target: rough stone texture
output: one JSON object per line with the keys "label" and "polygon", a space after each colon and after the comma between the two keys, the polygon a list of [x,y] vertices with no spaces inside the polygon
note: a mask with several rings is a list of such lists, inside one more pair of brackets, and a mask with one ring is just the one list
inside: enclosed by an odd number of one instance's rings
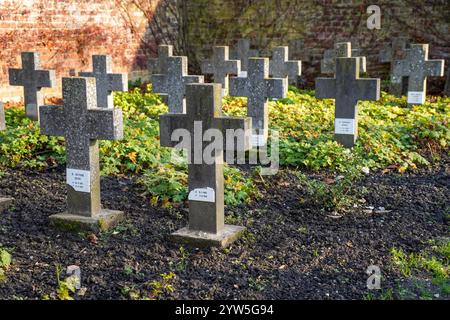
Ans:
{"label": "rough stone texture", "polygon": [[202,62],[201,67],[202,73],[207,74],[212,74],[215,83],[221,83],[224,94],[228,93],[229,83],[229,75],[238,75],[240,72],[241,63],[240,60],[229,60],[229,50],[228,46],[217,46],[213,48],[213,54],[210,60],[206,60]]}
{"label": "rough stone texture", "polygon": [[390,84],[389,89],[390,93],[396,96],[400,96],[407,93],[407,88],[408,78],[395,74],[395,66],[398,60],[403,60],[406,56],[406,51],[410,46],[410,42],[408,38],[404,37],[397,37],[392,40],[392,43],[387,45],[380,51],[379,60],[382,63],[390,63]]}
{"label": "rough stone texture", "polygon": [[80,72],[79,77],[94,77],[96,80],[97,104],[98,108],[114,108],[113,101],[112,91],[128,91],[128,75],[124,73],[112,73],[112,60],[111,56],[103,55],[92,55],[93,72]]}
{"label": "rough stone texture", "polygon": [[14,199],[6,197],[1,197],[0,195],[0,213],[1,213],[6,210],[10,207]]}
{"label": "rough stone texture", "polygon": [[[230,80],[230,96],[240,96],[248,98],[248,114],[252,119],[253,135],[263,136],[263,141],[266,141],[268,134],[268,98],[274,98],[278,99],[286,97],[288,87],[287,78],[269,78],[269,62],[268,58],[249,58],[248,77],[232,77]],[[253,139],[259,141],[261,139]]]}
{"label": "rough stone texture", "polygon": [[258,50],[252,49],[250,49],[250,41],[247,39],[239,39],[236,44],[233,48],[231,52],[231,58],[236,60],[240,60],[241,62],[241,71],[245,72],[248,71],[248,64],[249,58],[253,57],[257,57],[260,55],[259,54]]}
{"label": "rough stone texture", "polygon": [[6,125],[5,116],[4,106],[3,103],[0,102],[0,131],[2,131],[6,129]]}
{"label": "rough stone texture", "polygon": [[167,60],[168,58],[173,56],[173,46],[171,45],[159,45],[158,48],[158,57],[156,58],[150,58],[148,64],[148,66],[150,74],[167,74],[168,70],[168,64]]}
{"label": "rough stone texture", "polygon": [[408,103],[412,104],[416,104],[411,100],[410,95],[411,92],[421,92],[424,100],[426,95],[426,81],[428,76],[438,76],[442,77],[444,74],[444,60],[428,60],[428,44],[412,44],[409,50],[407,50],[405,59],[403,60],[396,61],[394,68],[394,73],[400,77],[407,76],[408,78]]}
{"label": "rough stone texture", "polygon": [[191,230],[188,228],[183,228],[171,234],[171,238],[174,242],[184,244],[191,247],[203,248],[216,247],[221,247],[223,248],[228,246],[242,236],[243,232],[247,229],[245,227],[230,225],[224,225],[223,231],[219,234],[214,234],[198,231]]}
{"label": "rough stone texture", "polygon": [[124,220],[124,213],[120,211],[109,210],[105,209],[101,209],[100,213],[94,216],[82,216],[74,214],[64,213],[52,215],[49,218],[51,225],[59,229],[70,232],[88,231],[97,232],[105,231],[112,228]]}
{"label": "rough stone texture", "polygon": [[67,171],[72,170],[81,170],[85,176],[90,177],[87,183],[87,189],[82,191],[76,190],[74,186],[67,184],[67,213],[71,215],[88,217],[92,218],[98,216],[102,211],[100,197],[100,184],[98,140],[117,140],[123,138],[122,115],[121,110],[113,109],[97,108],[95,78],[63,78],[63,106],[44,106],[40,107],[41,125],[41,133],[45,135],[64,136],[66,140]]}
{"label": "rough stone texture", "polygon": [[43,97],[40,91],[42,87],[53,87],[56,83],[54,70],[41,70],[40,57],[38,53],[34,52],[21,52],[22,64],[22,69],[9,69],[9,84],[13,86],[23,86],[24,101],[27,117],[33,120],[39,121],[39,112],[38,110],[39,106],[43,105]]}
{"label": "rough stone texture", "polygon": [[316,97],[321,98],[330,98],[335,99],[336,108],[335,113],[335,119],[352,119],[354,122],[354,129],[352,133],[344,134],[335,134],[335,139],[345,147],[349,148],[353,147],[357,137],[358,121],[357,117],[358,113],[357,108],[358,100],[379,100],[380,96],[380,79],[359,79],[359,73],[360,67],[358,58],[336,58],[336,71],[335,78],[316,78]]}
{"label": "rough stone texture", "polygon": [[341,43],[336,43],[334,49],[326,50],[324,54],[324,58],[321,62],[321,73],[328,74],[335,74],[336,68],[336,57],[344,58],[353,57],[359,59],[360,73],[366,73],[366,57],[360,55],[360,49],[352,49],[350,42],[343,42]]}
{"label": "rough stone texture", "polygon": [[447,94],[445,95],[450,96],[450,65],[447,70],[447,78],[445,86],[444,94]]}
{"label": "rough stone texture", "polygon": [[[182,147],[188,149],[188,163],[189,203],[189,225],[187,230],[177,232],[175,236],[181,236],[187,241],[219,241],[226,244],[236,236],[240,229],[238,228],[229,235],[225,231],[230,229],[224,225],[224,190],[223,167],[223,149],[228,149],[228,145],[218,144],[213,156],[213,163],[207,163],[202,156],[204,150],[211,143],[202,139],[204,132],[209,129],[218,129],[224,138],[228,129],[241,129],[245,134],[247,142],[230,147],[230,151],[239,147],[244,151],[249,149],[250,143],[248,133],[251,129],[251,118],[221,117],[221,84],[191,84],[186,86],[187,110],[186,114],[165,114],[160,117],[160,127],[161,145],[167,147]],[[187,130],[190,134],[190,144],[186,143],[180,146],[178,141],[172,141],[172,135],[177,128]],[[208,188],[215,196],[207,201],[202,201],[191,199],[191,194],[199,190],[205,190]],[[195,128],[200,122],[201,130]]]}
{"label": "rough stone texture", "polygon": [[289,60],[289,48],[286,46],[280,46],[273,49],[272,54],[272,58],[269,63],[269,75],[275,78],[281,78],[288,77],[288,84],[297,84],[298,76],[302,75],[301,74],[302,61],[297,61]]}
{"label": "rough stone texture", "polygon": [[170,57],[167,59],[168,65],[168,70],[167,74],[160,74],[152,75],[151,78],[154,92],[167,95],[168,106],[171,113],[184,113],[186,109],[185,92],[185,88],[187,84],[196,83],[204,83],[204,76],[188,75],[187,65],[188,67],[187,57],[183,56],[178,56],[176,57]]}

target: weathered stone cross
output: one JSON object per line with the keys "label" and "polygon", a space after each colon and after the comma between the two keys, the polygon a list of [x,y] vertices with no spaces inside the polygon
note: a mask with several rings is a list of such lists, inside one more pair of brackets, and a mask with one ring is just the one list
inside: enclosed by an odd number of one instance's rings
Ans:
{"label": "weathered stone cross", "polygon": [[[223,149],[236,150],[236,146],[224,145],[223,140],[229,131],[242,130],[247,133],[245,141],[237,146],[244,151],[249,149],[250,140],[251,118],[234,118],[221,116],[221,84],[191,84],[186,86],[187,110],[186,114],[165,114],[160,117],[160,128],[161,146],[170,147],[186,148],[190,156],[188,161],[189,203],[189,226],[176,232],[172,236],[179,241],[185,242],[199,246],[226,246],[237,238],[244,229],[243,227],[224,225],[224,191],[223,168]],[[212,145],[211,139],[206,137],[211,129],[223,138],[214,140],[215,151],[207,153],[207,149]],[[179,130],[187,132],[187,140],[183,135],[183,146],[177,142],[180,137]],[[209,159],[204,157],[209,155]]]}
{"label": "weathered stone cross", "polygon": [[94,78],[63,78],[62,82],[64,106],[44,106],[40,107],[41,127],[41,133],[45,135],[64,136],[66,142],[67,182],[67,212],[51,216],[50,220],[56,226],[71,229],[89,229],[94,230],[105,229],[113,225],[123,217],[123,213],[102,208],[100,196],[99,149],[97,140],[117,140],[123,138],[122,115],[121,110],[112,108],[97,108],[96,87]]}
{"label": "weathered stone cross", "polygon": [[[13,200],[14,199],[0,196],[0,213],[1,213],[8,208],[11,204]],[[0,131],[2,131],[6,129],[5,119],[4,108],[3,103],[0,102]]]}
{"label": "weathered stone cross", "polygon": [[240,72],[240,68],[241,62],[238,60],[229,60],[229,50],[228,46],[215,46],[213,49],[213,55],[210,60],[206,60],[202,62],[201,67],[202,73],[207,74],[212,74],[213,76],[214,82],[222,84],[222,91],[224,96],[228,93],[229,83],[229,75],[238,75]]}
{"label": "weathered stone cross", "polygon": [[450,65],[447,70],[447,77],[444,90],[444,94],[448,96],[450,96]]}
{"label": "weathered stone cross", "polygon": [[112,73],[112,61],[111,56],[103,55],[92,55],[93,65],[93,72],[80,72],[79,77],[92,77],[96,79],[97,107],[102,108],[114,108],[113,101],[112,91],[128,91],[128,76],[124,73],[118,73],[116,74]]}
{"label": "weathered stone cross", "polygon": [[390,63],[390,93],[398,97],[407,92],[407,77],[403,77],[396,74],[395,73],[394,67],[397,61],[404,59],[406,55],[406,52],[410,45],[408,38],[404,37],[398,37],[393,39],[392,44],[386,47],[380,51],[379,58],[380,63]]}
{"label": "weathered stone cross", "polygon": [[0,131],[6,130],[6,124],[5,117],[4,106],[2,102],[0,102]]}
{"label": "weathered stone cross", "polygon": [[258,50],[256,50],[250,49],[250,44],[249,40],[245,39],[239,39],[236,46],[231,52],[231,59],[236,59],[241,61],[241,72],[239,76],[244,77],[247,75],[248,67],[248,62],[250,57],[258,57],[259,55]]}
{"label": "weathered stone cross", "polygon": [[22,69],[9,69],[9,77],[10,85],[15,86],[24,86],[24,100],[27,117],[35,121],[39,121],[39,108],[43,103],[43,97],[40,91],[42,87],[53,87],[56,82],[55,72],[52,70],[42,70],[40,64],[40,58],[38,53],[32,52],[21,52],[22,65]]}
{"label": "weathered stone cross", "polygon": [[286,78],[269,78],[268,58],[250,58],[249,62],[248,77],[232,77],[230,80],[230,96],[240,96],[248,98],[248,110],[247,114],[252,118],[253,134],[253,146],[262,146],[266,144],[268,133],[268,98],[276,98],[278,99],[286,97],[288,86]]}
{"label": "weathered stone cross", "polygon": [[403,60],[396,61],[394,68],[394,72],[399,76],[408,76],[408,95],[407,100],[408,104],[421,104],[425,103],[426,93],[426,82],[427,76],[444,76],[444,60],[428,60],[428,44],[412,44],[411,47],[407,51],[405,59]]}
{"label": "weathered stone cross", "polygon": [[152,75],[151,78],[154,92],[168,95],[168,105],[170,113],[184,113],[186,108],[185,93],[185,88],[187,84],[194,83],[204,83],[204,76],[188,75],[187,66],[187,57],[183,56],[167,57],[168,69],[167,74],[160,74]]}
{"label": "weathered stone cross", "polygon": [[341,43],[336,43],[334,49],[326,50],[324,53],[324,58],[321,62],[321,72],[325,74],[335,74],[336,68],[336,58],[347,58],[354,57],[358,59],[360,68],[360,73],[366,73],[366,57],[360,56],[360,50],[351,48],[351,42],[343,42]]}
{"label": "weathered stone cross", "polygon": [[285,46],[274,47],[272,54],[272,58],[269,63],[269,75],[275,78],[283,78],[288,77],[288,84],[297,84],[297,77],[301,75],[301,69],[302,65],[301,61],[294,61],[288,60],[289,54],[289,47]]}
{"label": "weathered stone cross", "polygon": [[158,48],[158,57],[156,58],[150,58],[148,62],[150,74],[167,74],[168,69],[168,65],[167,60],[168,58],[173,56],[173,46],[171,45],[159,45]]}
{"label": "weathered stone cross", "polygon": [[357,137],[358,126],[357,115],[357,108],[358,100],[379,100],[380,96],[380,79],[359,79],[359,73],[360,67],[358,58],[336,58],[336,71],[335,78],[316,78],[316,98],[328,98],[335,99],[335,139],[345,147],[349,148],[353,147]]}

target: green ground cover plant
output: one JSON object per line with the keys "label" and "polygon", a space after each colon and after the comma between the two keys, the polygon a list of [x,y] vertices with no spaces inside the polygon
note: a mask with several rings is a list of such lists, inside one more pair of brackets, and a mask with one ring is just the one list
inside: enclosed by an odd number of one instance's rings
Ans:
{"label": "green ground cover plant", "polygon": [[[314,92],[291,87],[286,98],[269,102],[270,128],[279,131],[280,162],[282,167],[293,167],[300,171],[309,171],[345,174],[352,179],[359,178],[354,172],[364,168],[371,170],[383,170],[388,168],[402,172],[429,165],[431,161],[438,161],[443,152],[447,153],[450,139],[450,98],[435,97],[420,106],[408,107],[405,98],[399,98],[383,93],[380,102],[359,102],[359,139],[353,150],[347,150],[333,140],[334,100],[319,100],[314,97]],[[149,85],[136,88],[126,93],[114,93],[115,106],[124,110],[124,139],[120,141],[100,141],[101,170],[103,175],[128,175],[137,176],[137,181],[145,190],[153,204],[160,203],[164,205],[184,201],[187,196],[187,164],[171,162],[172,149],[160,147],[158,118],[168,110],[159,95],[153,93]],[[7,131],[0,132],[0,166],[14,168],[18,167],[42,170],[65,164],[64,138],[40,135],[38,124],[26,118],[21,106],[6,108]],[[226,166],[225,171],[226,188],[225,197],[227,205],[235,205],[246,202],[257,195],[252,173],[233,166]],[[246,98],[224,97],[223,111],[226,115],[246,116]],[[342,182],[348,185],[349,181],[345,178]],[[321,189],[322,185],[315,185],[316,189]]]}

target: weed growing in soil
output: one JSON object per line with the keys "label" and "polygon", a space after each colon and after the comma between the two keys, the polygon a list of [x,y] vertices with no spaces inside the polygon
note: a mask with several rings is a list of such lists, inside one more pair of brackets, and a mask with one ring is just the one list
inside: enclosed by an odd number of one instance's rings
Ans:
{"label": "weed growing in soil", "polygon": [[[450,295],[450,280],[449,276],[450,248],[450,241],[447,241],[438,245],[431,241],[431,248],[432,252],[406,253],[400,249],[392,248],[391,251],[392,263],[400,272],[404,277],[409,278],[416,276],[420,274],[423,278],[423,273],[431,275],[432,282],[435,286],[439,287],[442,295],[446,296]],[[427,290],[420,290],[422,298],[432,295]],[[420,284],[416,284],[416,288],[420,289]]]}
{"label": "weed growing in soil", "polygon": [[6,280],[6,272],[9,268],[12,262],[12,257],[10,253],[5,249],[1,247],[0,248],[0,282]]}
{"label": "weed growing in soil", "polygon": [[55,266],[55,270],[57,282],[56,294],[46,295],[41,298],[44,300],[49,300],[56,297],[56,299],[63,300],[73,300],[75,299],[71,296],[76,293],[76,287],[77,279],[74,277],[69,277],[64,280],[61,280],[61,275],[62,269],[61,265],[57,264]]}

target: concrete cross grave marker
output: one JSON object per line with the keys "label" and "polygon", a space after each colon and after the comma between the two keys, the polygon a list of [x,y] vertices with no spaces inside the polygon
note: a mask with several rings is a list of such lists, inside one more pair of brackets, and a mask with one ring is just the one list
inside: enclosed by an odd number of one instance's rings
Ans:
{"label": "concrete cross grave marker", "polygon": [[[161,146],[184,148],[188,149],[189,158],[188,163],[189,203],[189,226],[176,232],[172,236],[175,240],[198,246],[226,246],[239,237],[245,227],[233,226],[224,224],[224,190],[223,167],[223,149],[232,150],[240,149],[244,151],[249,149],[250,142],[251,118],[235,118],[221,116],[221,84],[191,84],[186,86],[187,106],[187,114],[167,114],[160,116],[160,128]],[[228,135],[229,131],[234,132],[239,130],[245,132],[245,141],[241,141],[236,147],[228,144],[224,147],[223,138]],[[214,138],[214,150],[206,155],[207,150],[212,144],[211,139],[207,137],[208,132],[214,131],[221,139]],[[180,137],[177,133],[178,129],[187,132],[188,138],[183,137],[183,145],[179,144],[175,136]]]}
{"label": "concrete cross grave marker", "polygon": [[[8,208],[11,204],[13,200],[13,199],[8,197],[4,197],[0,196],[0,213],[1,213]],[[3,103],[0,102],[0,131],[2,131],[6,129],[5,118],[4,107]]]}
{"label": "concrete cross grave marker", "polygon": [[124,217],[122,212],[103,209],[101,205],[100,192],[99,153],[98,140],[117,140],[123,138],[122,115],[121,110],[112,108],[97,108],[96,86],[94,78],[78,78],[62,78],[62,85],[64,106],[44,106],[40,107],[41,127],[41,135],[64,136],[66,143],[67,212],[50,216],[51,223],[57,227],[73,230],[84,229],[97,231],[106,229],[114,225]]}
{"label": "concrete cross grave marker", "polygon": [[39,121],[39,108],[43,103],[43,97],[40,89],[46,87],[54,87],[56,82],[55,72],[52,70],[41,70],[40,57],[38,53],[32,52],[21,52],[22,65],[22,69],[9,69],[9,83],[13,86],[23,86],[24,90],[24,103],[27,117],[35,121]]}
{"label": "concrete cross grave marker", "polygon": [[361,51],[358,49],[351,49],[351,42],[343,42],[341,43],[336,43],[334,49],[326,50],[324,53],[324,58],[321,62],[321,73],[326,74],[335,74],[336,66],[336,58],[345,58],[354,57],[358,59],[360,68],[360,73],[366,73],[366,57],[360,55]]}
{"label": "concrete cross grave marker", "polygon": [[252,118],[253,133],[252,142],[252,146],[262,146],[266,144],[268,135],[268,98],[273,98],[280,99],[286,97],[288,87],[287,78],[269,78],[269,62],[268,58],[250,58],[249,61],[248,77],[232,77],[230,80],[230,96],[239,96],[248,98],[248,110],[247,114]]}
{"label": "concrete cross grave marker", "polygon": [[409,105],[417,104],[421,104],[425,103],[426,93],[426,80],[428,76],[444,76],[444,60],[428,60],[428,44],[412,44],[409,50],[407,50],[405,59],[397,61],[394,67],[395,74],[408,77],[408,92],[407,101]]}
{"label": "concrete cross grave marker", "polygon": [[228,95],[229,81],[229,75],[238,75],[240,72],[240,68],[241,62],[238,60],[229,60],[229,50],[228,46],[215,46],[213,49],[213,54],[210,60],[206,60],[202,62],[201,67],[202,73],[207,74],[212,74],[215,83],[219,83],[222,84],[222,93],[224,97],[227,93]]}
{"label": "concrete cross grave marker", "polygon": [[112,73],[112,61],[111,56],[105,55],[92,55],[93,67],[93,72],[80,72],[79,77],[92,77],[96,79],[97,107],[102,108],[114,108],[112,92],[115,91],[128,91],[128,76],[124,73]]}
{"label": "concrete cross grave marker", "polygon": [[171,45],[159,45],[158,48],[158,57],[156,58],[150,58],[148,62],[148,66],[149,68],[150,74],[167,74],[168,70],[168,64],[167,62],[168,58],[173,56],[173,46]]}
{"label": "concrete cross grave marker", "polygon": [[247,76],[248,66],[248,62],[250,57],[258,57],[259,55],[258,50],[256,50],[250,49],[250,44],[249,40],[245,39],[239,39],[235,47],[231,52],[231,59],[236,59],[241,61],[241,71],[239,75],[241,77],[245,77]]}
{"label": "concrete cross grave marker", "polygon": [[289,60],[300,60],[303,62],[311,62],[312,60],[312,51],[308,48],[307,48],[303,39],[293,39],[288,42],[289,46]]}
{"label": "concrete cross grave marker", "polygon": [[185,93],[185,88],[187,84],[196,83],[204,83],[204,76],[188,75],[187,67],[188,65],[187,57],[183,56],[167,57],[168,69],[167,74],[158,74],[150,76],[154,92],[168,95],[167,100],[170,113],[184,113],[186,108]]}
{"label": "concrete cross grave marker", "polygon": [[288,84],[297,84],[297,77],[301,75],[301,68],[302,64],[301,61],[296,61],[288,60],[289,54],[289,48],[286,46],[280,46],[274,48],[272,52],[272,58],[269,63],[269,75],[275,78],[281,78],[288,77]]}
{"label": "concrete cross grave marker", "polygon": [[358,113],[357,108],[358,100],[379,100],[380,96],[380,79],[359,79],[359,73],[360,67],[359,65],[360,59],[356,58],[336,58],[336,71],[335,78],[316,78],[316,98],[335,99],[335,139],[345,147],[349,148],[353,147],[357,137],[358,127],[357,115]]}
{"label": "concrete cross grave marker", "polygon": [[408,38],[404,37],[397,37],[392,40],[392,44],[389,45],[380,51],[379,56],[379,61],[382,63],[390,63],[390,83],[389,87],[390,93],[394,95],[399,97],[403,94],[407,94],[407,90],[408,78],[400,75],[396,74],[394,69],[396,62],[405,58],[407,49],[411,46]]}
{"label": "concrete cross grave marker", "polygon": [[447,77],[444,90],[444,94],[448,96],[450,96],[450,65],[447,70]]}

